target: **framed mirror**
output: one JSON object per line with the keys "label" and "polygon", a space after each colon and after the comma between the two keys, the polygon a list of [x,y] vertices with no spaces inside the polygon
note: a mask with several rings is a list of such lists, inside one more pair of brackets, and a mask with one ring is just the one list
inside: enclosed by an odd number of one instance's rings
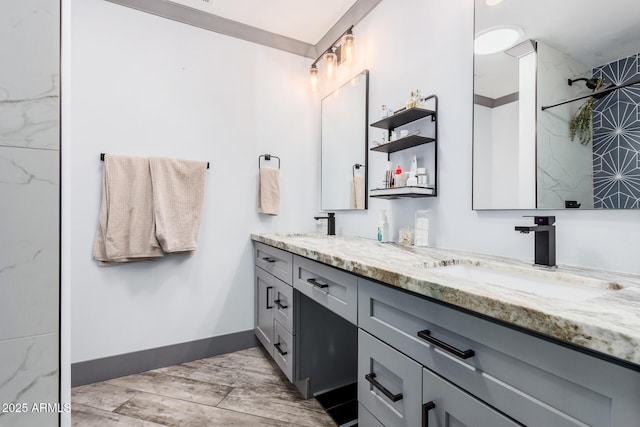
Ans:
{"label": "framed mirror", "polygon": [[325,211],[357,209],[367,209],[367,194],[368,188],[367,177],[368,155],[367,151],[368,127],[368,70],[367,69],[321,100],[321,209]]}
{"label": "framed mirror", "polygon": [[640,209],[640,24],[640,3],[636,0],[612,0],[593,9],[580,0],[502,0],[475,0],[473,202],[473,210],[507,209]]}

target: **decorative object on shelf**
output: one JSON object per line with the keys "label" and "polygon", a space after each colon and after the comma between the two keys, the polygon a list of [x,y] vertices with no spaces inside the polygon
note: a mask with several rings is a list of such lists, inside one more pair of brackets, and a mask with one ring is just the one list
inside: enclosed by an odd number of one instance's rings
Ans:
{"label": "decorative object on shelf", "polygon": [[319,71],[317,65],[319,61],[324,60],[326,64],[326,77],[331,80],[336,72],[338,66],[344,63],[353,63],[354,47],[355,38],[353,34],[353,24],[348,29],[337,38],[312,64],[310,68],[310,81],[313,91],[317,86]]}
{"label": "decorative object on shelf", "polygon": [[[572,141],[579,132],[580,136],[580,142],[582,145],[586,145],[590,142],[593,135],[592,119],[593,115],[593,104],[596,98],[592,96],[587,99],[587,100],[576,112],[570,123],[570,137]],[[603,81],[600,77],[600,79],[592,79],[586,80],[587,87],[597,92],[602,85]],[[574,80],[569,80],[570,85],[577,80],[583,80],[581,79]]]}

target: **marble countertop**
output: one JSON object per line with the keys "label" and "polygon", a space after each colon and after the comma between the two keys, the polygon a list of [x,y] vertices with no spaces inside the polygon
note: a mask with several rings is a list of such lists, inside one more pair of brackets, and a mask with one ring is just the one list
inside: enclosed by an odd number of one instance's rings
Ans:
{"label": "marble countertop", "polygon": [[[574,267],[560,266],[551,273],[532,267],[530,263],[501,257],[433,248],[421,248],[393,243],[379,243],[373,240],[356,237],[292,233],[252,234],[250,239],[372,279],[441,301],[620,359],[640,366],[640,276]],[[617,290],[583,300],[566,300],[455,277],[441,273],[439,267],[462,263],[477,265],[481,264],[534,276],[560,275],[581,285],[590,286],[590,281],[600,283]]]}

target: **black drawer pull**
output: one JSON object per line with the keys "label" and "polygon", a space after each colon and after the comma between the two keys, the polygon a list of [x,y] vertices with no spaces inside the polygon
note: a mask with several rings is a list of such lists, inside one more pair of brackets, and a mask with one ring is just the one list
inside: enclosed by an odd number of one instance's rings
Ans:
{"label": "black drawer pull", "polygon": [[469,349],[464,351],[456,348],[446,343],[431,336],[430,330],[424,330],[417,333],[418,337],[419,337],[440,348],[462,359],[467,359],[472,357],[476,354],[473,350]]}
{"label": "black drawer pull", "polygon": [[263,257],[262,259],[268,263],[275,263],[276,261],[276,259],[271,257]]}
{"label": "black drawer pull", "polygon": [[280,355],[284,356],[288,354],[288,352],[283,351],[280,346],[281,346],[281,343],[277,343],[273,345],[276,349],[280,354]]}
{"label": "black drawer pull", "polygon": [[287,309],[288,307],[288,305],[284,305],[282,304],[280,299],[276,300],[274,302],[278,307],[280,309]]}
{"label": "black drawer pull", "polygon": [[330,286],[327,284],[323,284],[318,282],[317,279],[313,278],[309,278],[311,279],[307,279],[307,282],[321,289],[327,288]]}
{"label": "black drawer pull", "polygon": [[274,307],[269,305],[269,290],[274,288],[272,286],[268,286],[267,288],[266,286],[266,309],[271,309]]}
{"label": "black drawer pull", "polygon": [[428,427],[429,425],[428,414],[429,416],[429,411],[435,408],[436,407],[435,402],[431,401],[422,405],[422,427]]}
{"label": "black drawer pull", "polygon": [[385,387],[376,380],[375,381],[376,373],[365,374],[365,379],[384,394],[385,396],[393,402],[396,402],[403,399],[403,393],[393,394]]}

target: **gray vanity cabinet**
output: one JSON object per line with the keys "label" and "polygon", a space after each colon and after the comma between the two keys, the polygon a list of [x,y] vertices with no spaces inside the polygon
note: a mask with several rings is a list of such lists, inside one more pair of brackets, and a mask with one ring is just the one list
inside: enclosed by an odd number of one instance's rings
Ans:
{"label": "gray vanity cabinet", "polygon": [[255,268],[255,334],[265,348],[272,356],[289,380],[293,381],[294,349],[294,327],[293,314],[294,304],[292,282],[293,254],[256,242],[255,249],[255,265],[259,268]]}
{"label": "gray vanity cabinet", "polygon": [[[465,406],[489,405],[482,412],[492,419],[491,406],[524,425],[546,427],[605,426],[623,427],[640,425],[640,374],[556,344],[389,287],[360,278],[358,285],[359,291],[359,327],[385,342],[427,368],[423,393],[424,403],[434,400],[436,409],[432,417],[443,417],[445,412],[459,410],[454,404],[438,405],[438,395],[446,395],[451,402],[469,402]],[[512,425],[508,424],[482,424],[479,418],[469,418],[474,426]],[[426,378],[445,378],[447,386],[436,381]],[[461,414],[460,423],[466,425]],[[424,394],[429,388],[433,394]]]}

